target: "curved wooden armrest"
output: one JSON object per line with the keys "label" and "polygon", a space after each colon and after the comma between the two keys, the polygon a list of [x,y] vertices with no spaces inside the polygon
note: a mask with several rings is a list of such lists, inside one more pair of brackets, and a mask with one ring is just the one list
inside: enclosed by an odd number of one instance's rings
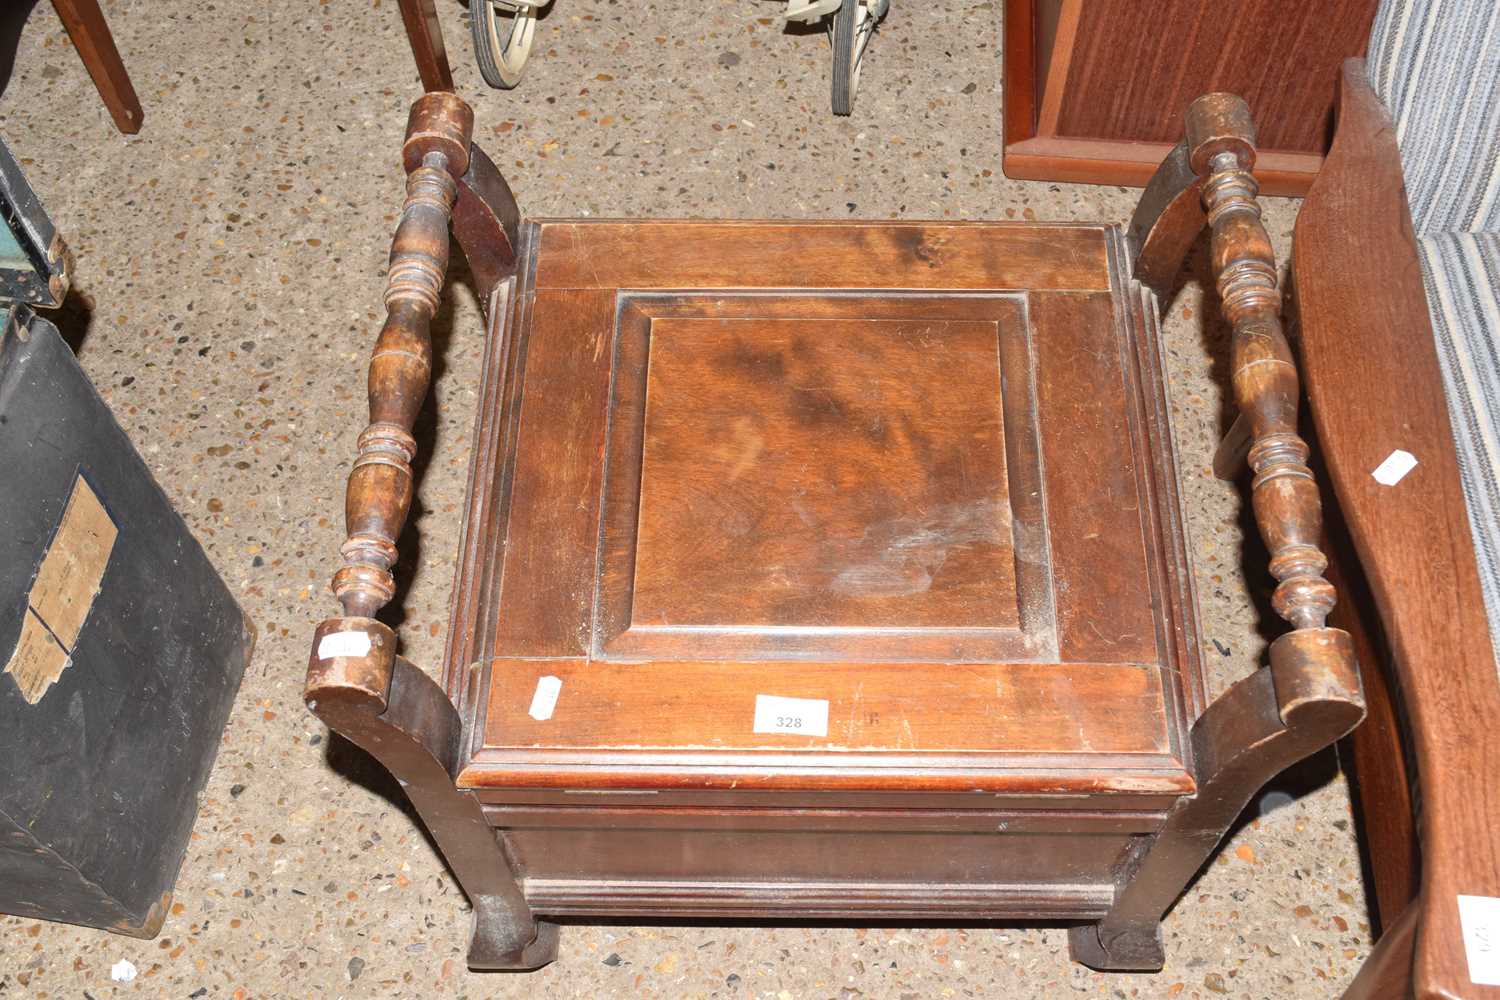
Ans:
{"label": "curved wooden armrest", "polygon": [[[1389,659],[1387,712],[1400,722],[1400,733],[1364,730],[1355,738],[1365,829],[1384,935],[1346,997],[1385,1000],[1412,997],[1498,998],[1500,985],[1475,983],[1470,965],[1484,945],[1468,942],[1459,897],[1500,897],[1500,690],[1444,378],[1408,206],[1394,122],[1370,84],[1364,60],[1350,59],[1343,66],[1334,143],[1297,220],[1294,240],[1302,355],[1311,411],[1335,496],[1369,588]],[[1378,481],[1371,473],[1398,447],[1419,461],[1397,484]],[[1413,886],[1411,825],[1420,854]],[[1380,684],[1378,663],[1365,671]],[[1415,774],[1403,767],[1403,750],[1415,767]],[[1489,956],[1500,946],[1492,934]]]}
{"label": "curved wooden armrest", "polygon": [[1144,198],[1131,230],[1137,278],[1162,294],[1188,249],[1194,218],[1212,227],[1211,254],[1222,310],[1234,330],[1232,370],[1235,396],[1249,434],[1253,508],[1277,582],[1272,607],[1294,627],[1271,643],[1270,666],[1236,682],[1197,719],[1190,732],[1198,793],[1175,804],[1159,832],[1127,859],[1113,908],[1098,924],[1073,928],[1070,938],[1074,958],[1097,969],[1160,969],[1164,958],[1158,922],[1256,791],[1276,774],[1349,732],[1363,717],[1364,703],[1350,634],[1325,624],[1336,594],[1323,575],[1328,563],[1320,548],[1322,517],[1320,493],[1308,464],[1309,448],[1297,433],[1299,378],[1281,324],[1275,259],[1256,199],[1254,132],[1246,102],[1230,94],[1210,94],[1196,100],[1186,112],[1186,140],[1166,159]]}
{"label": "curved wooden armrest", "polygon": [[369,423],[358,439],[358,453],[345,490],[346,540],[331,585],[344,613],[317,626],[303,694],[310,710],[329,726],[377,758],[401,783],[474,905],[475,921],[468,961],[473,968],[528,969],[550,962],[556,953],[557,927],[533,918],[510,863],[473,796],[453,786],[462,727],[457,710],[439,685],[397,654],[396,632],[373,616],[394,597],[393,564],[413,495],[414,424],[429,387],[432,353],[430,325],[438,307],[448,265],[450,223],[469,255],[487,312],[495,309],[490,294],[513,269],[518,214],[508,187],[488,159],[470,144],[473,117],[470,107],[450,92],[424,94],[412,107],[402,157],[408,175],[406,199],[393,240],[384,302],[387,314],[370,361],[368,377]]}

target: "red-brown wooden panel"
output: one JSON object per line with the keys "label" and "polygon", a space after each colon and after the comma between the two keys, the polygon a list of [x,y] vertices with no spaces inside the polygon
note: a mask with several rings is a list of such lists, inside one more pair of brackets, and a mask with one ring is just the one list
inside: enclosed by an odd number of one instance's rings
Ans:
{"label": "red-brown wooden panel", "polygon": [[840,223],[698,222],[582,223],[555,221],[541,223],[537,288],[711,288],[1108,289],[1109,275],[1104,227],[1007,223]]}
{"label": "red-brown wooden panel", "polygon": [[1143,533],[1142,512],[1129,424],[1129,411],[1113,304],[1108,294],[1033,294],[1028,311],[1034,325],[1041,440],[1061,659],[1065,661],[1152,662],[1159,656]]}
{"label": "red-brown wooden panel", "polygon": [[511,479],[512,495],[504,547],[504,564],[494,648],[503,654],[524,656],[579,655],[589,648],[588,624],[593,600],[604,431],[603,415],[609,376],[608,346],[614,329],[615,297],[613,290],[566,290],[537,293],[530,309],[518,440]]}
{"label": "red-brown wooden panel", "polygon": [[[1175,143],[1183,133],[1182,114],[1199,94],[1222,90],[1242,95],[1255,111],[1259,144],[1266,149],[1323,153],[1329,141],[1337,68],[1344,58],[1364,52],[1377,0],[1317,0],[1292,4],[1282,0],[1236,0],[1231,4],[1189,0],[1155,0],[1147,16],[1137,0],[1092,0],[1074,4],[1070,57],[1052,56],[1052,72],[1067,70],[1055,112],[1055,129],[1046,125],[1049,101],[1043,98],[1043,135]],[[1059,41],[1068,41],[1068,32],[1058,32]]]}
{"label": "red-brown wooden panel", "polygon": [[808,656],[960,660],[1047,657],[1054,646],[1042,526],[1025,315],[1018,296],[946,298],[875,293],[827,299],[793,295],[631,298],[622,309],[612,400],[597,650],[612,656]]}
{"label": "red-brown wooden panel", "polygon": [[[576,660],[498,660],[491,662],[482,747],[459,778],[464,787],[681,787],[926,788],[1052,793],[1080,791],[1183,792],[1192,781],[1172,757],[1159,668],[1112,664],[796,663],[769,670],[764,663],[693,661],[647,664]],[[827,701],[827,737],[754,732],[757,695]],[[538,684],[546,676],[561,681],[555,705],[544,720],[531,715]]]}
{"label": "red-brown wooden panel", "polygon": [[[1182,653],[1162,642],[1151,604],[1181,571],[1155,509],[1141,415],[1159,384],[1136,373],[1128,304],[1114,302],[1108,229],[1012,225],[576,224],[539,226],[504,336],[512,346],[503,422],[505,446],[489,489],[509,490],[508,502],[486,506],[501,529],[483,533],[501,582],[473,655],[486,660],[462,785],[482,789],[797,789],[810,795],[908,791],[1048,797],[1107,792],[1113,811],[1191,791],[1193,781],[1176,756],[1178,696],[1162,684]],[[753,732],[756,694],[828,701],[826,737]],[[555,713],[529,713],[540,677],[563,681]]]}

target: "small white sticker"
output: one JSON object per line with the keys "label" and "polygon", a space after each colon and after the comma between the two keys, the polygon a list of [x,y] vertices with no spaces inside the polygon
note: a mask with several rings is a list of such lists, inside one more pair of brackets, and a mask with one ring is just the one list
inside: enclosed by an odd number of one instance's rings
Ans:
{"label": "small white sticker", "polygon": [[1385,486],[1394,486],[1410,472],[1418,463],[1417,459],[1411,453],[1397,448],[1372,472],[1373,479]]}
{"label": "small white sticker", "polygon": [[1500,985],[1500,897],[1458,895],[1457,899],[1470,979],[1476,985]]}
{"label": "small white sticker", "polygon": [[829,704],[828,700],[756,695],[753,731],[757,733],[780,733],[805,736],[826,737],[827,731]]}
{"label": "small white sticker", "polygon": [[318,648],[318,659],[325,660],[339,657],[362,656],[368,654],[371,648],[371,642],[368,633],[361,631],[345,631],[327,634],[320,640]]}
{"label": "small white sticker", "polygon": [[127,959],[122,959],[112,965],[110,972],[112,980],[116,982],[129,983],[135,979],[138,971],[136,966]]}
{"label": "small white sticker", "polygon": [[547,721],[552,717],[562,686],[561,678],[549,675],[541,677],[538,681],[529,710],[529,716],[538,721]]}

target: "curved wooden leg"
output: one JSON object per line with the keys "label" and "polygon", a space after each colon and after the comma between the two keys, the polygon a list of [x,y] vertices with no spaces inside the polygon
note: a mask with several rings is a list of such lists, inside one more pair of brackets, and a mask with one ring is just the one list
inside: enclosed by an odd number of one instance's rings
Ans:
{"label": "curved wooden leg", "polygon": [[424,91],[454,91],[454,86],[434,0],[397,0]]}
{"label": "curved wooden leg", "polygon": [[476,799],[453,786],[452,767],[462,730],[456,710],[439,685],[395,652],[395,635],[386,625],[369,618],[345,617],[323,621],[316,633],[305,693],[308,708],[333,729],[375,757],[400,782],[473,905],[474,923],[467,964],[476,969],[529,971],[555,959],[558,940],[557,926],[535,920],[514,876],[512,866]]}
{"label": "curved wooden leg", "polygon": [[1125,864],[1112,911],[1097,924],[1073,928],[1069,938],[1074,959],[1093,968],[1109,970],[1159,970],[1164,962],[1158,922],[1209,856],[1256,790],[1281,771],[1340,738],[1358,723],[1364,710],[1348,635],[1337,629],[1304,629],[1282,635],[1271,646],[1271,665],[1239,681],[1204,712],[1191,731],[1199,778],[1198,794],[1177,803],[1160,832]]}
{"label": "curved wooden leg", "polygon": [[143,123],[143,111],[97,0],[53,0],[54,6],[120,133],[137,134]]}

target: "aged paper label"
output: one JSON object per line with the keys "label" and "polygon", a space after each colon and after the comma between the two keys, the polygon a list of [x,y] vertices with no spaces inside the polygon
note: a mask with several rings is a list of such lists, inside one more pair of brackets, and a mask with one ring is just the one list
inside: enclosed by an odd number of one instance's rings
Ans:
{"label": "aged paper label", "polygon": [[19,641],[4,671],[13,677],[27,703],[35,704],[69,664],[69,654],[56,640],[29,606],[25,611]]}
{"label": "aged paper label", "polygon": [[100,501],[83,477],[78,475],[59,524],[30,588],[21,634],[3,671],[13,677],[27,703],[36,704],[71,662],[73,648],[99,590],[118,531]]}

